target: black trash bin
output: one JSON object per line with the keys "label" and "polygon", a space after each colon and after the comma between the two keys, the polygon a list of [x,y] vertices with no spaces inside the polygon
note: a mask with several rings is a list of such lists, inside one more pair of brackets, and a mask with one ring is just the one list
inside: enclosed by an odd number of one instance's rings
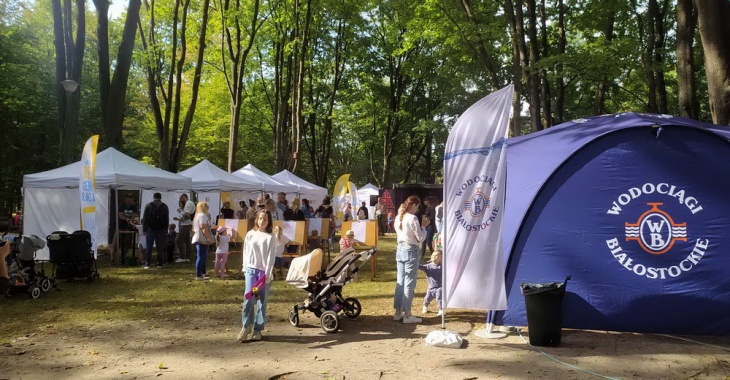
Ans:
{"label": "black trash bin", "polygon": [[542,283],[543,284],[523,283],[520,285],[523,296],[524,294],[528,326],[529,338],[530,344],[534,346],[549,346],[554,347],[559,345],[561,341],[562,319],[562,301],[564,297],[566,286],[570,276],[568,276],[564,282]]}

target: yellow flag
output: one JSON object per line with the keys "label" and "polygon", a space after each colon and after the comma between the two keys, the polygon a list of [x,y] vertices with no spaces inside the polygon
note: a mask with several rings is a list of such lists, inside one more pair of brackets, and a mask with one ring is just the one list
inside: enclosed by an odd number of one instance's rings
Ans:
{"label": "yellow flag", "polygon": [[335,184],[333,192],[332,206],[334,210],[336,219],[342,221],[340,220],[344,220],[344,216],[341,205],[346,199],[350,192],[350,182],[349,180],[350,174],[341,175]]}
{"label": "yellow flag", "polygon": [[79,179],[80,204],[81,210],[81,229],[88,231],[91,235],[92,247],[96,258],[96,220],[95,216],[97,203],[95,197],[95,191],[96,185],[95,181],[96,173],[96,158],[98,139],[98,135],[94,135],[87,140],[82,153],[81,164],[81,171]]}

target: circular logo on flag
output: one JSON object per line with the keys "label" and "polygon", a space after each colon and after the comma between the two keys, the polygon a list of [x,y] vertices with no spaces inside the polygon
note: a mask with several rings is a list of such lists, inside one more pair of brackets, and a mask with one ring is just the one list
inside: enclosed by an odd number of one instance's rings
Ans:
{"label": "circular logo on flag", "polygon": [[492,194],[497,188],[493,178],[487,175],[483,175],[470,178],[463,182],[456,192],[458,208],[453,213],[453,214],[458,225],[470,232],[485,230],[495,221],[500,211],[499,207],[495,207],[492,203],[491,197],[487,194]]}

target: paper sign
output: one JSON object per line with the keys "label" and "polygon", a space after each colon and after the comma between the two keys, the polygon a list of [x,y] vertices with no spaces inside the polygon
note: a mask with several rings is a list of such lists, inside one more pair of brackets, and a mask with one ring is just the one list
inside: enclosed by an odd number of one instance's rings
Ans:
{"label": "paper sign", "polygon": [[353,222],[351,228],[353,231],[355,235],[354,237],[356,241],[361,242],[365,242],[366,240],[366,232],[367,222],[363,221],[364,222],[357,221],[359,222]]}
{"label": "paper sign", "polygon": [[313,230],[317,230],[319,235],[321,236],[323,231],[322,227],[322,223],[323,219],[321,218],[310,218],[309,220],[308,233],[311,237]]}

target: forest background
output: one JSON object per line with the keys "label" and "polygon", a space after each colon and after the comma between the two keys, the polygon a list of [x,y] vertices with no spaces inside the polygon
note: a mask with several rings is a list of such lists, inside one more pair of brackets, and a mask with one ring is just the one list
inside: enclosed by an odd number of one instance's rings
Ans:
{"label": "forest background", "polygon": [[[678,115],[730,126],[730,1],[722,0],[481,0],[127,0],[124,14],[110,19],[108,0],[0,0],[0,126],[4,139],[0,152],[0,213],[20,209],[22,176],[76,161],[88,136],[100,134],[100,151],[110,146],[142,161],[176,173],[205,159],[232,172],[249,163],[271,174],[285,169],[329,189],[340,174],[349,173],[361,185],[369,181],[386,188],[395,183],[437,183],[442,177],[442,157],[449,130],[461,112],[481,97],[510,83],[515,84],[513,136],[540,130],[579,117],[631,111]],[[73,93],[60,84],[68,79],[81,85]]]}

